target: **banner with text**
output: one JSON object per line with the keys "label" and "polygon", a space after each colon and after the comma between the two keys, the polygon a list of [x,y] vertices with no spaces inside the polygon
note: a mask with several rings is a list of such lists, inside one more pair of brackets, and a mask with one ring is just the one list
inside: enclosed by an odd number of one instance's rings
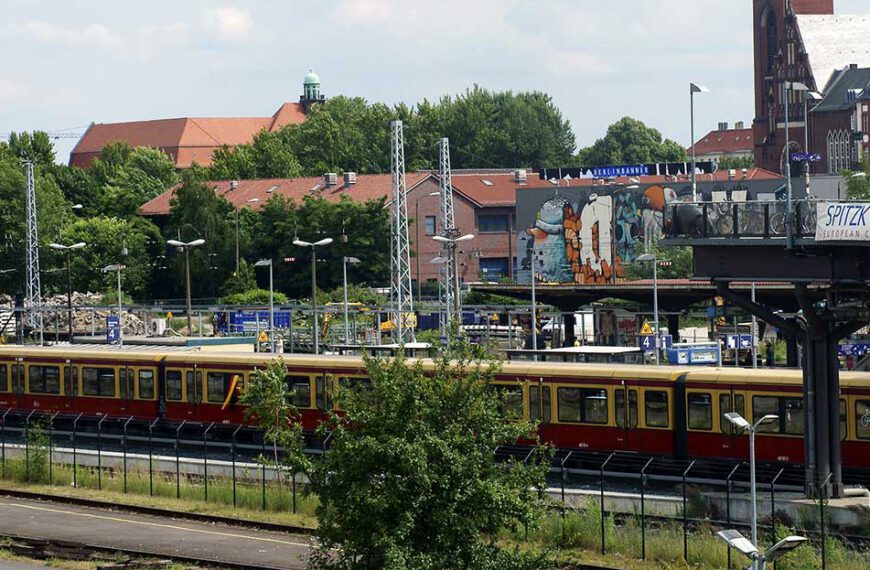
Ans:
{"label": "banner with text", "polygon": [[817,221],[815,241],[870,241],[870,203],[821,202],[817,206]]}

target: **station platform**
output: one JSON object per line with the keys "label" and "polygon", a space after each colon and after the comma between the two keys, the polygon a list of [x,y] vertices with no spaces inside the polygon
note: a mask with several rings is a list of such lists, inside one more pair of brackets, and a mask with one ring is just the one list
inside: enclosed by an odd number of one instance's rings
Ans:
{"label": "station platform", "polygon": [[[182,557],[200,559],[218,565],[250,565],[263,568],[286,569],[305,568],[311,540],[308,536],[244,529],[216,524],[205,524],[165,518],[0,496],[0,536],[48,539],[70,541],[104,549],[130,550],[156,557]],[[0,568],[5,568],[5,561],[0,561]]]}

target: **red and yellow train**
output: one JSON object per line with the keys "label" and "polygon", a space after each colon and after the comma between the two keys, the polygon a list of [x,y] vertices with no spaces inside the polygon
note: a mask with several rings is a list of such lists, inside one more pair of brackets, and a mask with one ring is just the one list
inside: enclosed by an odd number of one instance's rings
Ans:
{"label": "red and yellow train", "polygon": [[[804,404],[800,371],[781,369],[700,368],[517,362],[504,364],[495,381],[512,413],[540,422],[541,439],[563,449],[622,450],[678,458],[745,458],[748,454],[748,438],[734,432],[722,415],[734,410],[749,418],[775,413],[780,421],[762,428],[757,441],[758,456],[761,461],[803,463]],[[35,348],[0,346],[0,407],[51,411],[237,424],[244,423],[244,409],[234,401],[237,390],[243,390],[254,368],[266,366],[269,355],[222,352],[170,352],[151,349],[118,351],[68,348]],[[339,385],[366,378],[362,358],[283,355],[305,428],[311,430],[332,406]],[[840,415],[843,463],[845,468],[870,469],[870,373],[841,373]]]}

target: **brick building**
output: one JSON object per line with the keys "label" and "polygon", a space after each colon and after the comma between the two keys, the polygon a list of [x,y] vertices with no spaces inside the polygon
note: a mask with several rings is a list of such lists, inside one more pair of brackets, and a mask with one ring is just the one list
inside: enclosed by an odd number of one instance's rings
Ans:
{"label": "brick building", "polygon": [[[745,128],[743,121],[735,123],[734,128],[729,128],[728,123],[720,123],[717,129],[712,131],[695,142],[695,154],[698,162],[708,161],[719,162],[725,159],[741,159],[753,157],[754,148],[751,128]],[[693,147],[687,147],[686,152],[687,156],[691,156]]]}
{"label": "brick building", "polygon": [[224,145],[233,146],[252,142],[254,135],[261,131],[275,131],[287,125],[303,123],[312,104],[324,101],[325,97],[320,92],[320,80],[316,74],[310,71],[303,82],[303,93],[298,102],[284,102],[273,115],[266,117],[201,118],[191,117],[112,123],[92,123],[71,152],[69,165],[86,168],[98,157],[104,146],[112,142],[125,142],[132,147],[145,147],[156,148],[166,153],[179,169],[188,168],[195,162],[201,166],[211,165],[213,152]]}
{"label": "brick building", "polygon": [[[805,151],[821,155],[821,161],[813,167],[814,172],[837,172],[850,165],[858,157],[854,141],[861,138],[855,118],[856,111],[854,87],[844,87],[859,78],[851,71],[870,66],[870,44],[865,40],[870,34],[870,16],[835,15],[834,0],[753,0],[754,47],[755,115],[752,127],[755,159],[758,166],[777,172],[784,172],[785,148],[785,96],[790,104],[788,122],[791,153]],[[821,96],[822,102],[816,109],[817,100],[808,102],[809,114],[809,148],[805,148],[804,94],[784,87],[786,82],[799,82]],[[802,164],[793,164],[793,171],[796,175],[802,172]]]}

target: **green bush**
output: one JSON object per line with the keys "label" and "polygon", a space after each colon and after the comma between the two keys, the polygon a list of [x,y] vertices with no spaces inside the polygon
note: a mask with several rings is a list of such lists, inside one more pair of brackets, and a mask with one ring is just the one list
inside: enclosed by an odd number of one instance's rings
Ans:
{"label": "green bush", "polygon": [[[251,289],[242,293],[231,294],[221,298],[221,303],[229,305],[268,305],[270,301],[270,291],[261,289]],[[274,304],[286,304],[288,300],[286,295],[275,290],[274,295]]]}

